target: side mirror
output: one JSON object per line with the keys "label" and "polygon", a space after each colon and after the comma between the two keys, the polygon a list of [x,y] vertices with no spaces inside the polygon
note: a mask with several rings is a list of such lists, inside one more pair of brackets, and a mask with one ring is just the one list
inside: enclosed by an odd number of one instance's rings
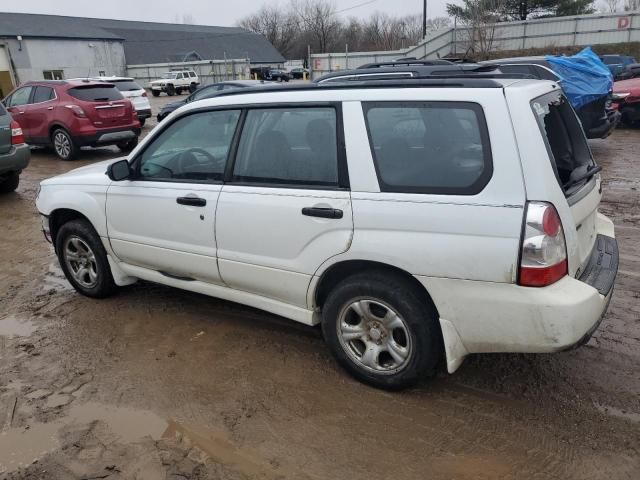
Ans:
{"label": "side mirror", "polygon": [[132,173],[129,163],[126,159],[115,162],[109,165],[106,172],[108,177],[113,181],[121,181],[127,179],[131,177]]}

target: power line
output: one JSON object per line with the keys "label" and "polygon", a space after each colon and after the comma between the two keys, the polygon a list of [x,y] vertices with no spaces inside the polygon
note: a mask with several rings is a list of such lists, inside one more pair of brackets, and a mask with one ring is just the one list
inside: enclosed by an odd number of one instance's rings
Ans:
{"label": "power line", "polygon": [[354,9],[370,4],[377,2],[379,0],[371,0],[364,2],[339,10],[335,12],[336,14],[340,13]]}

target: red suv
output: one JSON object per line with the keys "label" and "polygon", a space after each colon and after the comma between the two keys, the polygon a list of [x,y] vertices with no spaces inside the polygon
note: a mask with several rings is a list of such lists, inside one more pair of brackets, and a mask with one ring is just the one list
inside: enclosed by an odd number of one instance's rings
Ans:
{"label": "red suv", "polygon": [[33,145],[52,146],[59,157],[65,160],[76,158],[81,146],[91,146],[116,145],[125,153],[136,147],[140,130],[140,123],[131,102],[123,97],[119,90],[112,84],[84,80],[27,82],[15,90],[2,101],[21,126],[27,143]]}

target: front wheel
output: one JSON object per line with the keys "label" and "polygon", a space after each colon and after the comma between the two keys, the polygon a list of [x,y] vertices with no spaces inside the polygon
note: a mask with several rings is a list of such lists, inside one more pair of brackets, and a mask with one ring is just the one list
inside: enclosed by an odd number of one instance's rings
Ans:
{"label": "front wheel", "polygon": [[152,95],[155,97],[159,97],[161,92],[157,90],[152,90]]}
{"label": "front wheel", "polygon": [[75,144],[73,140],[67,131],[61,128],[59,128],[52,133],[52,143],[55,151],[59,158],[68,161],[76,158],[79,148]]}
{"label": "front wheel", "polygon": [[12,192],[16,190],[19,184],[19,172],[13,172],[6,177],[0,181],[0,193],[8,193]]}
{"label": "front wheel", "polygon": [[370,272],[354,275],[344,280],[330,293],[324,305],[322,327],[324,337],[337,361],[355,378],[377,388],[395,390],[409,387],[420,379],[434,373],[442,355],[442,343],[436,311],[426,297],[412,283],[398,275]]}
{"label": "front wheel", "polygon": [[166,88],[166,92],[168,96],[174,96],[176,92],[174,85],[168,85]]}
{"label": "front wheel", "polygon": [[104,298],[113,294],[117,288],[113,279],[105,250],[99,237],[91,225],[85,220],[74,220],[64,224],[57,233],[55,241],[57,255],[63,271],[67,279],[78,292],[86,296],[96,298]]}

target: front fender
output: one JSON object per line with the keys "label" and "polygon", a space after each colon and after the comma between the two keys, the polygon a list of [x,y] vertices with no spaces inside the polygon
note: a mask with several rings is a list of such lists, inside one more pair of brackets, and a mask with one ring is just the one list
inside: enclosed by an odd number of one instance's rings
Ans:
{"label": "front fender", "polygon": [[81,186],[69,185],[43,185],[36,201],[36,205],[40,213],[49,216],[57,210],[64,209],[72,210],[81,214],[88,219],[100,237],[107,237],[106,218],[105,212],[106,208],[106,199],[107,185],[85,185]]}

